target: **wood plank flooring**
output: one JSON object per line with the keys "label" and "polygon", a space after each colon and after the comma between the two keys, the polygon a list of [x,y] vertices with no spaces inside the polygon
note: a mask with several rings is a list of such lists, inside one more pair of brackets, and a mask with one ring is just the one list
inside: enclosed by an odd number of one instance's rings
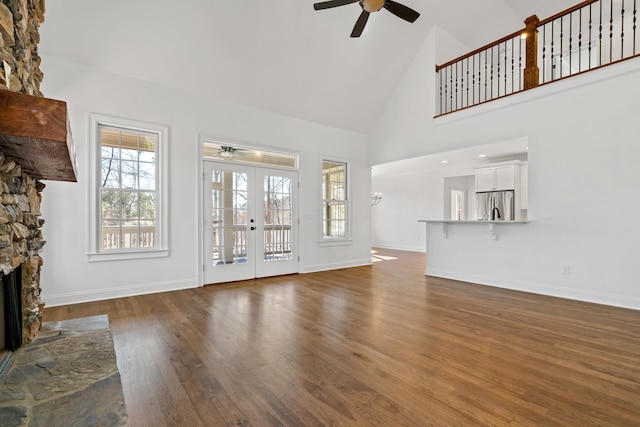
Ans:
{"label": "wood plank flooring", "polygon": [[428,277],[424,276],[424,254],[379,249],[373,266],[302,275],[287,276],[209,286],[203,288],[44,309],[45,322],[101,314],[109,315],[131,426],[316,426],[320,425],[437,426],[509,425],[530,426],[640,426],[640,312]]}

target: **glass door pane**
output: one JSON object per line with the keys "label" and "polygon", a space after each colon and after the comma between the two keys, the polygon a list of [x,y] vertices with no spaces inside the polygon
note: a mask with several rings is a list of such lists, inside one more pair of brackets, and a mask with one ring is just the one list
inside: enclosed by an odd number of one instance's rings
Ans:
{"label": "glass door pane", "polygon": [[211,196],[212,208],[211,212],[212,232],[212,266],[219,266],[234,263],[247,263],[247,210],[248,206],[247,173],[214,169],[211,173]]}
{"label": "glass door pane", "polygon": [[204,283],[216,283],[225,281],[242,280],[253,277],[254,271],[255,233],[251,230],[252,206],[252,201],[255,177],[252,168],[235,165],[217,164],[205,161],[204,203],[205,233],[205,266]]}
{"label": "glass door pane", "polygon": [[263,205],[264,219],[264,238],[262,254],[264,261],[274,261],[287,259],[291,259],[292,239],[291,229],[292,223],[292,200],[293,196],[292,191],[292,182],[291,178],[280,176],[264,175]]}
{"label": "glass door pane", "polygon": [[297,173],[290,171],[276,171],[260,168],[257,175],[262,177],[261,182],[256,184],[262,189],[259,202],[262,206],[262,213],[259,226],[263,230],[257,237],[257,249],[261,251],[256,256],[258,260],[256,266],[256,277],[262,277],[274,275],[294,273],[298,271],[297,247],[296,243],[297,239]]}

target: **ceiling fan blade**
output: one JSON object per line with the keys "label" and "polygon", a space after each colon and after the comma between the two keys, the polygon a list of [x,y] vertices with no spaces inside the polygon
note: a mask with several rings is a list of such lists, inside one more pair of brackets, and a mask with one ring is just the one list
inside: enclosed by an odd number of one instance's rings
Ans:
{"label": "ceiling fan blade", "polygon": [[351,34],[352,39],[353,38],[360,37],[364,29],[370,14],[369,12],[363,10],[355,25]]}
{"label": "ceiling fan blade", "polygon": [[412,23],[421,15],[414,10],[408,7],[394,1],[390,0],[386,0],[384,6],[387,10],[395,15],[400,18]]}
{"label": "ceiling fan blade", "polygon": [[314,10],[321,10],[345,5],[358,2],[358,0],[328,0],[330,1],[326,1],[314,4]]}

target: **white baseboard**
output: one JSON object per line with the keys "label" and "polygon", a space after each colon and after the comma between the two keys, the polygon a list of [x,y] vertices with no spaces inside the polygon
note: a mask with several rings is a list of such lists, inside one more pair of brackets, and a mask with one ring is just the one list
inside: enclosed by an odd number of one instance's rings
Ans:
{"label": "white baseboard", "polygon": [[377,248],[395,250],[400,250],[404,251],[417,252],[426,253],[426,246],[419,246],[415,247],[411,246],[393,245],[382,244],[374,243],[372,246]]}
{"label": "white baseboard", "polygon": [[152,283],[93,290],[54,294],[43,293],[42,298],[48,307],[82,303],[148,294],[178,290],[196,288],[197,286],[197,279],[188,279],[190,280]]}
{"label": "white baseboard", "polygon": [[461,272],[439,269],[434,269],[427,267],[425,275],[473,283],[474,284],[483,285],[556,297],[599,304],[631,309],[640,310],[640,298],[576,289],[550,285],[495,277],[489,278]]}
{"label": "white baseboard", "polygon": [[302,267],[300,273],[309,273],[346,268],[348,268],[368,265],[372,265],[372,261],[370,257],[369,258],[335,263],[331,263],[311,265]]}

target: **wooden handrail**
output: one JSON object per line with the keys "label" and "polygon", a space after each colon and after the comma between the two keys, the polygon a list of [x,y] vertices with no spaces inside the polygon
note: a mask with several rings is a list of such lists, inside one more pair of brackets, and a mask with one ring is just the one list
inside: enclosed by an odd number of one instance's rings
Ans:
{"label": "wooden handrail", "polygon": [[[620,38],[614,40],[614,23],[613,8],[609,17],[608,58],[602,58],[602,14],[602,8],[592,11],[594,2],[597,6],[604,4],[606,0],[585,0],[577,4],[543,20],[539,20],[535,14],[525,20],[525,28],[459,57],[442,65],[436,65],[436,73],[440,74],[440,86],[439,115],[445,114],[526,90],[554,81],[635,57],[640,57],[636,47],[640,33],[636,28],[637,4],[634,0],[632,14],[625,15],[624,6],[616,17]],[[600,57],[592,65],[591,56],[591,41],[589,41],[589,53],[577,53],[576,67],[572,67],[572,23],[579,18],[578,39],[582,37],[582,23],[585,7],[590,20],[592,12],[599,16],[600,26],[596,31],[600,39],[594,41],[600,51]],[[625,48],[625,22],[633,19],[632,37],[633,49]],[[560,41],[559,66],[554,50],[553,40],[556,21],[561,22],[559,32]],[[512,52],[508,53],[505,47],[503,58],[494,58],[493,47],[501,47],[507,44],[510,39],[512,44]],[[566,20],[569,30],[568,40],[569,50],[563,50],[563,33],[562,24]],[[513,45],[514,39],[520,35],[527,36],[523,52],[521,41],[517,51]],[[549,45],[547,34],[548,30],[547,24],[551,24],[551,40]],[[542,34],[542,51],[538,46],[538,33]],[[550,46],[552,54],[547,58],[544,50]],[[583,63],[581,58],[588,54],[588,63]],[[589,38],[591,38],[591,20],[589,22]],[[538,60],[541,53],[542,62],[539,67]],[[497,74],[494,74],[494,64],[497,68]],[[525,65],[522,69],[523,53]],[[613,42],[618,50],[614,52]],[[487,54],[491,49],[491,59]],[[510,70],[507,62],[510,58]],[[568,63],[563,59],[568,57]],[[550,75],[547,81],[546,73]],[[480,55],[484,50],[485,56]],[[518,57],[514,57],[516,50]]]}
{"label": "wooden handrail", "polygon": [[544,25],[550,22],[562,17],[582,8],[589,5],[589,4],[594,3],[601,0],[587,0],[554,15],[550,17],[540,21],[537,26],[539,27]]}
{"label": "wooden handrail", "polygon": [[[517,31],[498,40],[483,46],[471,52],[456,58],[441,65],[436,65],[436,72],[438,72],[442,69],[454,64],[455,63],[468,58],[497,45],[517,36],[521,34],[526,28]],[[539,27],[544,25],[565,15],[569,14],[599,0],[585,0],[585,1],[558,13],[550,17],[540,21],[537,25]]]}
{"label": "wooden handrail", "polygon": [[517,31],[498,40],[488,44],[473,51],[441,65],[436,65],[436,72],[438,72],[442,69],[447,67],[455,63],[465,59],[483,51],[491,48],[513,38],[520,36],[524,30],[524,29]]}

